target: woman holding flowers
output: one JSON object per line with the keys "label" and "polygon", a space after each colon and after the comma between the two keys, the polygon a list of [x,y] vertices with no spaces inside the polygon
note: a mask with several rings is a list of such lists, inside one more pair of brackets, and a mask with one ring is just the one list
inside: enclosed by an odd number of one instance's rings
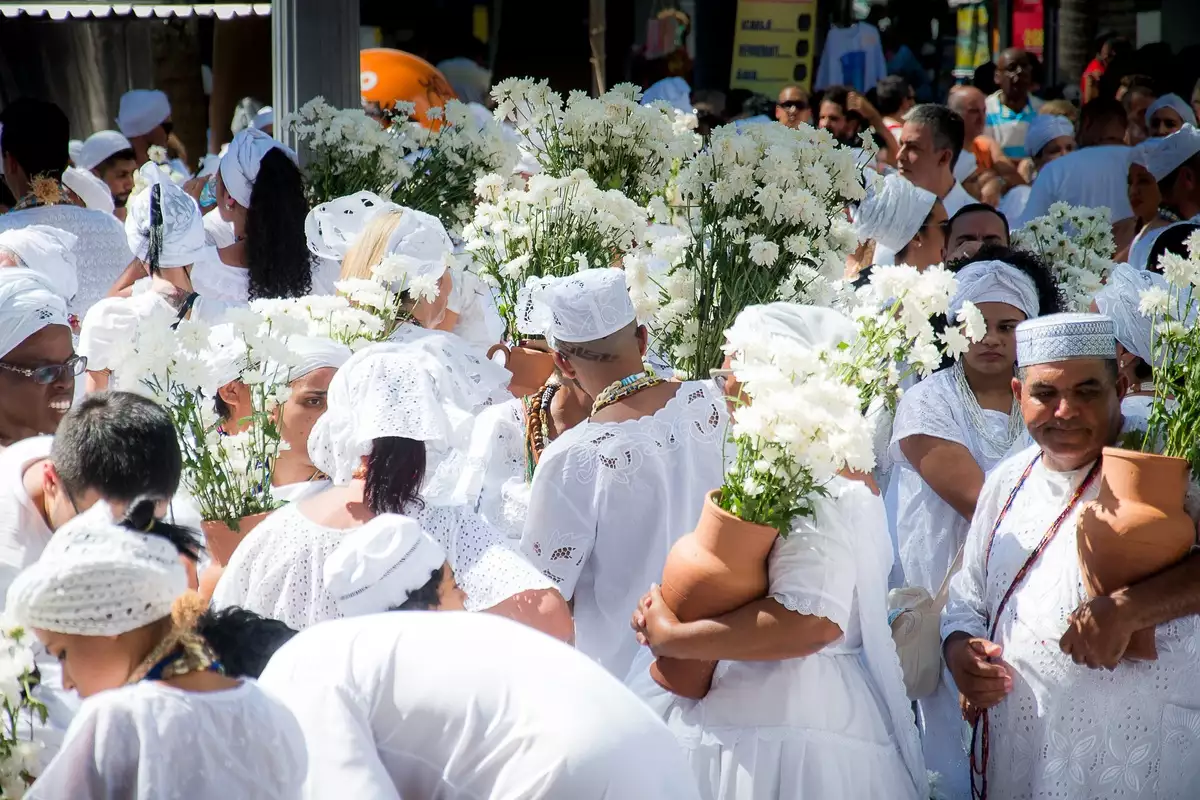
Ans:
{"label": "woman holding flowers", "polygon": [[[673,697],[665,717],[687,754],[705,800],[758,800],[811,797],[923,799],[928,796],[925,769],[888,626],[884,593],[891,556],[882,501],[862,482],[837,476],[813,497],[809,512],[794,517],[787,535],[776,538],[767,563],[769,585],[766,597],[713,619],[681,623],[665,604],[656,585],[640,603],[632,621],[639,640],[657,656],[720,662],[708,693],[701,701]],[[833,348],[856,337],[855,324],[833,310],[776,303],[744,309],[729,332],[730,343],[757,339],[774,347]],[[869,433],[857,444],[870,455]]]}

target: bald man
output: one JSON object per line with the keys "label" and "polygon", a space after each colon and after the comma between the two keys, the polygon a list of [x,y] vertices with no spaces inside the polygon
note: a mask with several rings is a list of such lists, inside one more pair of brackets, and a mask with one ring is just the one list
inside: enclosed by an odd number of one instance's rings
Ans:
{"label": "bald man", "polygon": [[1010,48],[1002,52],[997,62],[996,77],[1000,89],[986,99],[986,133],[999,143],[1005,156],[1013,160],[1018,160],[1024,156],[1024,138],[1029,124],[1038,113],[1043,101],[1030,94],[1033,78],[1033,62],[1027,53],[1019,48]]}
{"label": "bald man", "polygon": [[784,88],[779,94],[776,106],[776,119],[785,126],[791,128],[798,128],[801,124],[812,124],[812,112],[808,93],[801,87],[793,85]]}
{"label": "bald man", "polygon": [[963,118],[965,131],[964,148],[954,171],[955,177],[971,195],[987,203],[997,205],[1005,193],[1015,186],[1024,185],[1025,181],[1014,163],[1006,157],[1000,145],[986,133],[987,98],[977,87],[961,85],[951,88],[946,104]]}

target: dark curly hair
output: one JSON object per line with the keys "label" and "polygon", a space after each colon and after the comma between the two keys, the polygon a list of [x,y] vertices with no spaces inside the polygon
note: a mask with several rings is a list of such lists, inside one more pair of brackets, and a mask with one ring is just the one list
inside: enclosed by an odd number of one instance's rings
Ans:
{"label": "dark curly hair", "polygon": [[424,478],[426,462],[425,442],[399,437],[381,437],[373,440],[371,452],[367,458],[364,498],[369,509],[375,514],[395,513],[404,514],[411,510],[412,506],[421,502],[418,495]]}
{"label": "dark curly hair", "polygon": [[436,608],[440,603],[439,589],[444,577],[445,564],[432,571],[430,579],[420,587],[409,594],[407,599],[402,604],[387,609],[390,611],[427,610]]}
{"label": "dark curly hair", "polygon": [[263,617],[251,611],[238,607],[232,607],[216,610],[210,607],[197,620],[196,631],[209,645],[221,663],[224,673],[231,677],[245,677],[258,678],[275,652],[298,632],[280,621]]}
{"label": "dark curly hair", "polygon": [[249,299],[299,297],[311,292],[314,257],[308,249],[304,229],[308,209],[301,172],[283,150],[275,148],[263,156],[252,188],[250,204],[246,214],[246,257],[249,274]]}

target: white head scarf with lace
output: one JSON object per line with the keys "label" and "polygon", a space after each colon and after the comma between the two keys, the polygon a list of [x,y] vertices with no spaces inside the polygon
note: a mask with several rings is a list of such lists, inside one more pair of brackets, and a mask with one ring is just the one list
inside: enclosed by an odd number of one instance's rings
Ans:
{"label": "white head scarf with lace", "polygon": [[411,594],[430,581],[432,573],[446,563],[446,554],[434,540],[423,531],[419,523],[409,517],[395,514],[382,514],[344,535],[334,551],[325,562],[323,573],[326,591],[335,598],[340,612],[347,617],[387,612],[405,603]]}
{"label": "white head scarf with lace", "polygon": [[148,262],[150,246],[154,233],[152,221],[158,215],[152,207],[157,194],[158,211],[161,215],[161,238],[158,251],[157,266],[163,268],[173,268],[193,265],[200,260],[208,246],[200,210],[194,199],[172,181],[154,163],[148,163],[139,168],[139,174],[148,186],[129,201],[125,223],[126,236],[131,252],[143,262]]}
{"label": "white head scarf with lace", "polygon": [[363,191],[352,195],[341,197],[314,207],[306,217],[305,230],[309,250],[319,257],[340,262],[366,226],[381,214],[401,208],[369,191]]}
{"label": "white head scarf with lace", "polygon": [[617,332],[636,321],[636,313],[627,288],[624,271],[616,268],[593,268],[562,278],[530,279],[519,293],[519,326],[524,333],[544,335],[552,347],[556,342],[579,343],[596,341]]}

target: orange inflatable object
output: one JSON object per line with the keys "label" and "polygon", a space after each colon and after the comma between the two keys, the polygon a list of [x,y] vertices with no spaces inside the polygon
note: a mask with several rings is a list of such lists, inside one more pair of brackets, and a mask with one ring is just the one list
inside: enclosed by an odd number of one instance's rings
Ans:
{"label": "orange inflatable object", "polygon": [[416,120],[425,126],[435,130],[440,126],[440,120],[429,120],[426,113],[429,108],[443,106],[446,100],[455,99],[456,95],[448,81],[432,64],[414,55],[385,47],[360,50],[360,74],[363,105],[374,105],[381,109],[392,108],[398,100],[414,103]]}

